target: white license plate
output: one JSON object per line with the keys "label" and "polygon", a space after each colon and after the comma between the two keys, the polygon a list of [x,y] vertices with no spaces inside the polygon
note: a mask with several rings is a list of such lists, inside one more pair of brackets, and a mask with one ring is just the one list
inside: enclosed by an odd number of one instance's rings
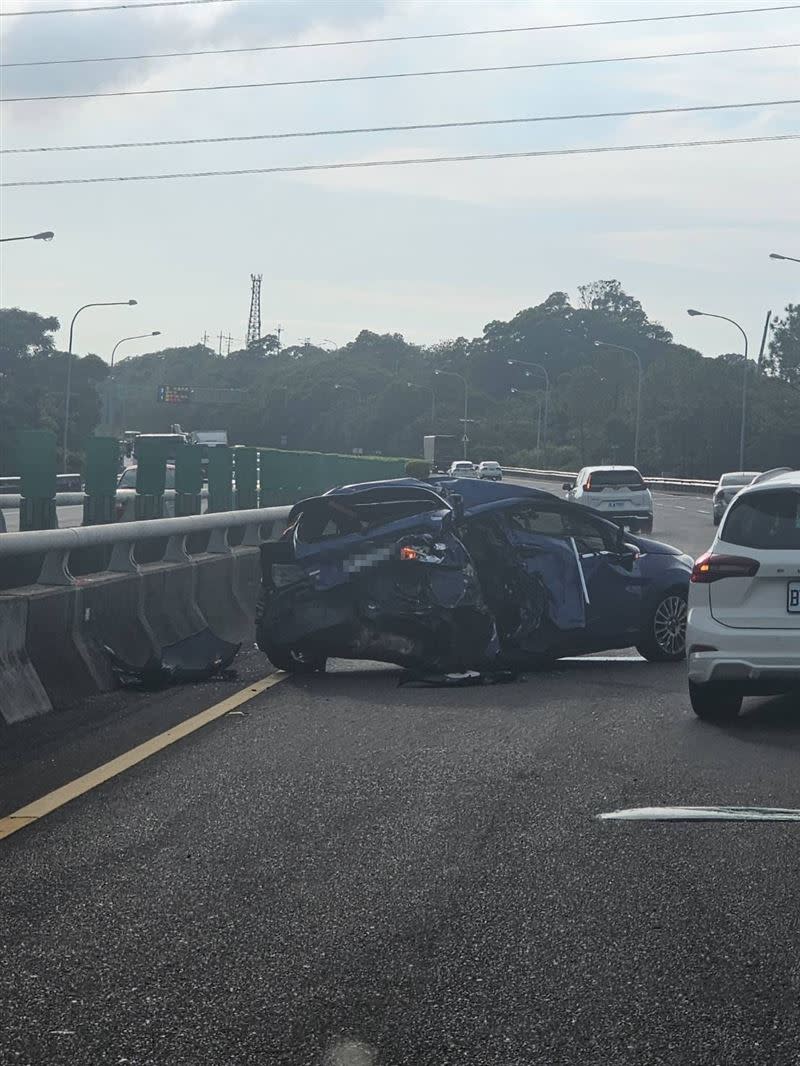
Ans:
{"label": "white license plate", "polygon": [[619,508],[623,508],[625,505],[624,501],[620,502],[609,502],[607,505],[609,509]]}
{"label": "white license plate", "polygon": [[788,583],[787,592],[787,612],[794,613],[800,614],[800,581],[792,581]]}

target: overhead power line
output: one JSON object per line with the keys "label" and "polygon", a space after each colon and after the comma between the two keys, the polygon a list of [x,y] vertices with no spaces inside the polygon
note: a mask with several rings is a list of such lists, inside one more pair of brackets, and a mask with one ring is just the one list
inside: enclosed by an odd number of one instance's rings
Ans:
{"label": "overhead power line", "polygon": [[104,92],[61,94],[38,96],[6,97],[0,102],[7,103],[139,96],[296,86],[306,85],[344,83],[492,72],[498,72],[645,61],[657,59],[693,57],[781,50],[800,47],[797,43],[778,44],[643,55],[537,62],[533,63],[376,74],[366,74],[250,83],[220,84],[153,89],[125,90]]}
{"label": "overhead power line", "polygon": [[794,3],[757,8],[747,8],[628,18],[501,28],[350,39],[317,42],[283,43],[255,46],[222,48],[115,56],[50,59],[13,62],[0,62],[0,68],[96,63],[195,57],[287,50],[312,49],[383,43],[392,43],[427,40],[470,37],[634,24],[795,10],[800,8],[800,4]]}
{"label": "overhead power line", "polygon": [[145,0],[145,2],[137,3],[126,2],[82,7],[77,6],[43,9],[32,9],[12,11],[0,11],[0,17],[63,14],[73,14],[102,11],[135,10],[142,8],[175,7],[203,4],[241,2],[241,0]]}
{"label": "overhead power line", "polygon": [[748,137],[656,143],[619,146],[608,146],[498,153],[489,153],[400,159],[275,166],[271,167],[133,175],[13,181],[0,183],[0,188],[132,182],[209,177],[223,177],[389,167],[444,163],[586,155],[666,149],[748,144],[800,140],[799,132],[785,134]]}
{"label": "overhead power line", "polygon": [[48,152],[61,152],[196,145],[348,135],[499,126],[505,125],[628,117],[757,108],[800,104],[800,98],[723,104],[569,114],[429,123],[266,133],[217,137],[202,137],[133,142],[9,148],[0,148],[0,154],[22,154]]}

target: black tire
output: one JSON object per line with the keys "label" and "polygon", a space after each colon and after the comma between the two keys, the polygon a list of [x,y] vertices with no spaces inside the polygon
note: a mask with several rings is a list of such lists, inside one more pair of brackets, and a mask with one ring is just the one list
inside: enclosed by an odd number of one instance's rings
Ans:
{"label": "black tire", "polygon": [[650,662],[678,662],[686,658],[686,641],[687,593],[681,589],[673,589],[662,594],[652,611],[648,620],[647,627],[636,647],[640,654]]}
{"label": "black tire", "polygon": [[646,534],[652,534],[653,530],[653,519],[648,522],[640,524],[639,532]]}
{"label": "black tire", "polygon": [[734,686],[723,683],[713,683],[699,684],[689,681],[689,689],[690,701],[694,712],[701,720],[717,723],[733,722],[740,713],[743,697],[741,693]]}
{"label": "black tire", "polygon": [[714,527],[718,527],[720,523],[721,520],[721,516],[717,516],[715,513],[713,516],[713,523]]}

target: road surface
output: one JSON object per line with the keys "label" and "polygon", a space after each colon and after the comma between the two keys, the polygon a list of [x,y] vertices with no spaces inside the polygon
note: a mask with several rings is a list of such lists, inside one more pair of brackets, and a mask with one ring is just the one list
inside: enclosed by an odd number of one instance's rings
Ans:
{"label": "road surface", "polygon": [[[6,1006],[0,1031],[0,1062],[34,1066],[171,1066],[197,1063],[224,1066],[416,1066],[558,1064],[588,1066],[791,1066],[800,1060],[797,824],[599,823],[597,814],[622,807],[661,804],[737,804],[800,807],[800,711],[790,699],[750,701],[737,725],[719,729],[697,721],[688,707],[684,665],[648,665],[632,653],[563,662],[510,685],[455,690],[398,687],[399,670],[335,663],[329,675],[285,680],[135,765],[136,745],[238,692],[268,669],[256,652],[242,657],[239,679],[149,693],[122,693],[0,733],[0,818],[119,755],[131,767],[0,842],[0,999]],[[682,513],[659,502],[656,533],[696,552],[710,541],[710,523],[681,496]]]}

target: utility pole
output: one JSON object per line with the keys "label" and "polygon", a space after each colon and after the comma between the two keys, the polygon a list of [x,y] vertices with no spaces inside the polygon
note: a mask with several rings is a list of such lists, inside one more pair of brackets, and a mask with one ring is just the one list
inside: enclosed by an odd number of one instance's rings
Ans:
{"label": "utility pole", "polygon": [[281,349],[281,337],[283,330],[282,325],[278,324],[276,332],[277,339],[278,351],[282,350]]}
{"label": "utility pole", "polygon": [[203,346],[207,347],[208,345],[209,335],[207,331],[204,331],[202,338],[202,342]]}
{"label": "utility pole", "polygon": [[223,334],[221,330],[218,337],[218,353],[220,357],[222,356],[223,340]]}

